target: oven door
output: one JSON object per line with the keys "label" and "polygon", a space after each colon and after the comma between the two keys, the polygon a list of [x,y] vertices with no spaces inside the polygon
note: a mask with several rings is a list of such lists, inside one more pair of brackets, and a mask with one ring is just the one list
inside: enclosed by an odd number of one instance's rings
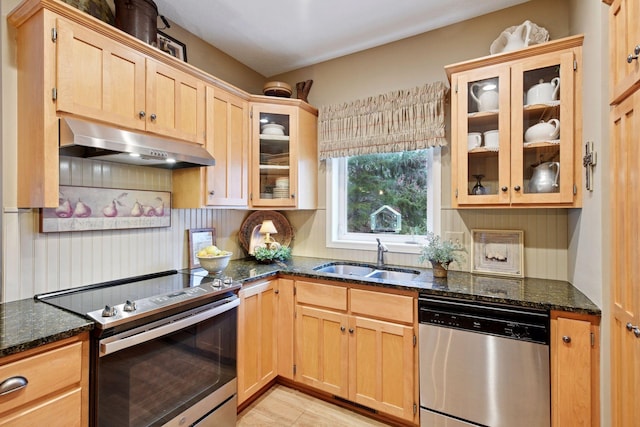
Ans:
{"label": "oven door", "polygon": [[[152,426],[171,425],[190,426],[210,417],[217,407],[223,408],[229,406],[230,401],[235,402],[236,390],[236,347],[238,298],[234,295],[225,299],[99,340],[96,350],[98,356],[95,368],[93,406],[93,419],[96,426]],[[235,426],[235,407],[231,418],[217,425]]]}

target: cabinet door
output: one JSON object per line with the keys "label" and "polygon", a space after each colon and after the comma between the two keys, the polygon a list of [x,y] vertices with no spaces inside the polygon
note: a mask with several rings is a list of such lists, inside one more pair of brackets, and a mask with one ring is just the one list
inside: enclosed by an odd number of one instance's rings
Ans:
{"label": "cabinet door", "polygon": [[254,104],[252,109],[251,176],[251,205],[261,207],[295,207],[297,194],[298,130],[298,108],[288,106],[259,104]]}
{"label": "cabinet door", "polygon": [[640,26],[637,21],[640,14],[640,2],[636,0],[614,0],[610,8],[609,15],[610,72],[610,86],[612,102],[618,103],[640,85],[640,64],[638,58],[640,54]]}
{"label": "cabinet door", "polygon": [[277,306],[275,290],[275,281],[271,281],[244,288],[239,292],[240,302],[238,313],[238,352],[237,356],[238,390],[238,403],[241,403],[277,376],[277,333],[276,329],[277,315]]}
{"label": "cabinet door", "polygon": [[347,328],[348,324],[348,318],[346,314],[304,306],[296,305],[296,368],[295,381],[300,382],[313,387],[344,398],[348,398],[348,362],[349,344]]}
{"label": "cabinet door", "polygon": [[221,89],[207,86],[206,93],[207,148],[216,160],[216,166],[207,168],[206,177],[206,204],[213,206],[247,206],[248,200],[248,131],[248,102]]}
{"label": "cabinet door", "polygon": [[510,162],[510,98],[509,67],[501,65],[473,70],[455,75],[452,81],[454,93],[452,97],[452,165],[453,193],[452,198],[454,205],[472,206],[477,205],[508,205],[510,200],[510,176],[509,172]]}
{"label": "cabinet door", "polygon": [[591,386],[592,382],[591,373],[591,323],[587,321],[559,317],[551,320],[552,380],[552,423],[553,427],[570,426],[582,426],[587,427],[592,425],[591,414]]}
{"label": "cabinet door", "polygon": [[640,276],[640,265],[637,261],[637,255],[640,251],[640,243],[638,239],[640,210],[640,148],[637,137],[640,131],[640,92],[635,92],[611,111],[611,132],[610,181],[611,229],[611,260],[615,261],[611,268],[612,273],[610,294],[612,319],[611,326],[611,388],[612,426],[617,427],[631,426],[640,419],[640,406],[637,402],[637,397],[640,393],[640,329],[640,286],[637,281]]}
{"label": "cabinet door", "polygon": [[155,133],[182,140],[201,144],[205,144],[205,87],[203,81],[170,66],[147,58],[146,65],[146,82],[147,86],[146,113],[146,129]]}
{"label": "cabinet door", "polygon": [[359,317],[351,317],[349,330],[350,336],[349,356],[350,360],[349,399],[366,406],[409,421],[414,420],[414,348],[413,344],[414,336],[413,327]]}
{"label": "cabinet door", "polygon": [[[561,52],[535,56],[529,59],[516,62],[512,67],[511,128],[511,159],[512,193],[511,200],[513,204],[572,204],[579,189],[574,175],[575,168],[574,161],[575,130],[574,117],[580,113],[576,109],[580,102],[576,102],[574,87],[575,76],[578,71],[574,70],[574,50],[565,50]],[[552,99],[540,102],[540,93],[550,92]]]}
{"label": "cabinet door", "polygon": [[141,130],[145,130],[145,120],[138,114],[145,109],[145,57],[134,51],[85,28],[62,19],[57,19],[58,38],[57,43],[57,110],[63,112],[124,127]]}

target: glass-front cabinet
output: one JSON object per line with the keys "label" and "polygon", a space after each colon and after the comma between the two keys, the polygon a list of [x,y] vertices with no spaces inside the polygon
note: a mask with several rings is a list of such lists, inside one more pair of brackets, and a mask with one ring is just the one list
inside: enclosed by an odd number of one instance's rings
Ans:
{"label": "glass-front cabinet", "polygon": [[582,35],[568,38],[529,47],[518,51],[486,57],[446,67],[451,80],[452,96],[452,201],[453,207],[496,206],[542,206],[579,207],[581,203],[580,173],[581,121],[581,89],[581,53]]}
{"label": "glass-front cabinet", "polygon": [[296,208],[303,209],[315,208],[317,204],[317,109],[309,112],[294,103],[302,101],[283,100],[284,105],[277,105],[275,100],[269,104],[253,103],[251,116],[252,124],[251,185],[250,203],[252,207]]}

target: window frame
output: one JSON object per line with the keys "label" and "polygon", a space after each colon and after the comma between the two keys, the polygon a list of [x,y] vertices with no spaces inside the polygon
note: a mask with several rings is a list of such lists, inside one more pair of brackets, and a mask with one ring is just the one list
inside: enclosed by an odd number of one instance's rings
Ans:
{"label": "window frame", "polygon": [[[408,242],[412,238],[407,235],[398,235],[390,233],[349,233],[345,231],[346,224],[340,224],[340,218],[346,218],[346,178],[346,158],[326,159],[326,246],[332,248],[362,250],[376,250],[377,246],[376,238],[380,238],[392,252],[400,253],[419,254],[421,245],[425,242],[424,236],[416,236],[415,242]],[[427,178],[427,229],[438,234],[440,229],[441,195],[441,147],[434,147],[427,150],[428,173]]]}

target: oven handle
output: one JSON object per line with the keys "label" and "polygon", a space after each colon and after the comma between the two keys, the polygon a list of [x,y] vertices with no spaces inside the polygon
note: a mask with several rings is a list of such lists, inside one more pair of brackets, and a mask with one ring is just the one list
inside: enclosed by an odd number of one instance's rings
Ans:
{"label": "oven handle", "polygon": [[100,342],[100,357],[105,356],[130,347],[140,344],[171,333],[193,325],[238,307],[240,303],[240,299],[235,299],[229,302],[211,309],[153,328],[140,333],[122,338],[115,336],[102,341],[110,341],[108,342]]}

